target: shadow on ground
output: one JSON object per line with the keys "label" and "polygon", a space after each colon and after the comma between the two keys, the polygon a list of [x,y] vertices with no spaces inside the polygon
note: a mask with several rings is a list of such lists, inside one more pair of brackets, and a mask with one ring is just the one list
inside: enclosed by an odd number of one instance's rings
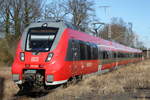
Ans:
{"label": "shadow on ground", "polygon": [[[41,89],[43,90],[38,90],[36,89],[31,91],[23,90],[25,91],[20,90],[14,95],[14,99],[15,98],[19,98],[17,99],[27,97],[32,98],[37,98],[45,96],[49,94],[50,93],[51,93],[60,87],[60,85],[56,86],[55,86],[47,88],[47,90]],[[16,99],[15,99],[15,100],[16,100]]]}

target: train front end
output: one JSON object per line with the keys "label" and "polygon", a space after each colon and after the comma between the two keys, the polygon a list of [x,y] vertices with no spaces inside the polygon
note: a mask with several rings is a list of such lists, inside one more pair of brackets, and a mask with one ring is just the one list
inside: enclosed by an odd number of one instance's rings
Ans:
{"label": "train front end", "polygon": [[[56,23],[52,22],[45,23],[41,22],[37,23],[34,23],[29,26],[24,32],[18,46],[16,53],[16,58],[15,56],[14,62],[12,66],[12,78],[15,83],[22,89],[23,88],[31,88],[33,87],[38,88],[52,85],[56,85],[61,84],[67,82],[67,76],[63,75],[63,69],[62,65],[65,65],[64,60],[66,49],[64,49],[68,47],[65,47],[67,42],[67,40],[63,34],[65,29],[65,27],[63,23],[59,22]],[[64,42],[61,41],[63,40]]]}

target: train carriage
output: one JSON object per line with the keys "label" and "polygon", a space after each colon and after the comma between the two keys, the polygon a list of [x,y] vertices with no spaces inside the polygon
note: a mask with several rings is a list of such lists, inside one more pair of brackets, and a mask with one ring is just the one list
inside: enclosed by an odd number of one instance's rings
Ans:
{"label": "train carriage", "polygon": [[76,27],[71,24],[66,23],[62,21],[50,21],[48,22],[41,22],[33,23],[26,28],[21,38],[16,51],[16,56],[13,63],[12,68],[12,78],[15,83],[21,88],[30,87],[48,87],[54,85],[63,84],[70,80],[71,78],[78,77],[89,74],[97,72],[102,72],[110,70],[114,68],[119,65],[127,64],[132,62],[141,61],[141,51],[133,48],[127,47],[123,45],[113,42],[89,35],[83,32],[79,32]]}

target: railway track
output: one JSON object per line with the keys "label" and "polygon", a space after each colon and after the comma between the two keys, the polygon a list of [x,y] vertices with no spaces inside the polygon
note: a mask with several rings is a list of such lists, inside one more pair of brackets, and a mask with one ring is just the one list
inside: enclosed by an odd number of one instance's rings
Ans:
{"label": "railway track", "polygon": [[150,100],[150,87],[145,88],[141,87],[142,88],[134,88],[136,89],[131,88],[125,89],[126,93],[128,94],[130,98],[137,100]]}
{"label": "railway track", "polygon": [[37,100],[42,100],[40,98],[44,97],[45,96],[54,92],[54,91],[58,91],[64,87],[60,86],[56,86],[51,88],[50,88],[47,90],[41,90],[27,91],[18,91],[12,98],[12,100],[29,100],[27,99],[32,98],[32,100],[36,99]]}

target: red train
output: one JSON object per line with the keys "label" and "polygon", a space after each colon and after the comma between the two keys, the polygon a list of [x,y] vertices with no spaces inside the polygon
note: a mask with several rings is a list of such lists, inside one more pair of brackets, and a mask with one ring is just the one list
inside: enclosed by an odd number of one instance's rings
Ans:
{"label": "red train", "polygon": [[15,83],[21,88],[34,87],[38,88],[39,87],[48,87],[54,85],[63,84],[73,78],[80,78],[81,76],[97,72],[100,73],[110,70],[120,65],[126,64],[137,61],[141,60],[142,52],[139,50],[132,48],[113,42],[105,40],[101,38],[95,37],[76,30],[78,29],[71,24],[60,21],[52,21],[50,22],[42,22],[34,23],[30,25],[26,28],[18,45],[15,58],[12,67],[12,78]]}

